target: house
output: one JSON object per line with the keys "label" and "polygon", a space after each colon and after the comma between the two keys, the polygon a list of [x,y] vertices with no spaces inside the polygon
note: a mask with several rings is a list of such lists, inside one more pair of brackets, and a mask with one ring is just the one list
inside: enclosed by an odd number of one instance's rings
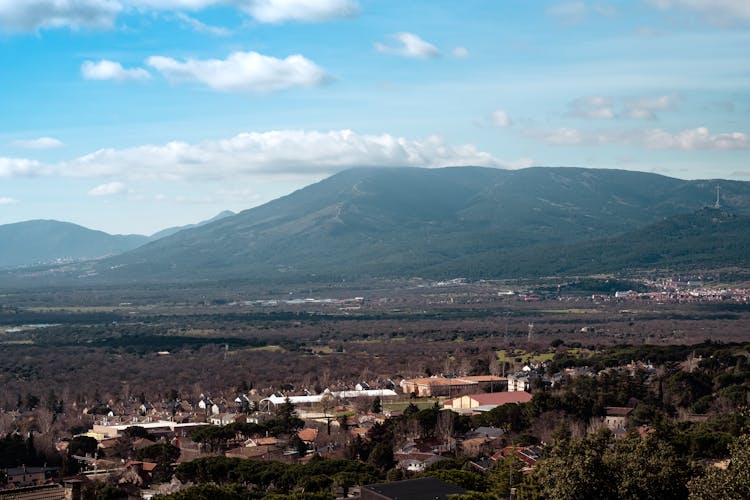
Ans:
{"label": "house", "polygon": [[614,432],[619,431],[624,431],[626,428],[628,417],[634,408],[630,407],[605,407],[606,415],[605,413],[604,422],[608,429]]}
{"label": "house", "polygon": [[440,455],[428,452],[409,451],[411,452],[395,453],[394,458],[397,463],[397,467],[407,472],[418,473],[424,472],[425,469],[434,463],[445,458]]}
{"label": "house", "polygon": [[496,427],[492,427],[480,426],[475,429],[470,433],[468,437],[487,437],[493,439],[499,438],[504,435],[505,431],[501,428]]}
{"label": "house", "polygon": [[386,483],[373,484],[362,486],[361,491],[361,500],[393,500],[398,499],[421,500],[446,500],[452,495],[461,495],[467,492],[465,489],[445,482],[435,478],[428,478],[430,477]]}
{"label": "house", "polygon": [[479,382],[457,378],[430,377],[426,378],[408,379],[401,380],[401,388],[405,394],[414,394],[418,397],[450,396],[474,390],[477,388]]}
{"label": "house", "polygon": [[210,423],[217,426],[224,426],[236,422],[239,415],[235,413],[219,413],[212,415],[209,419]]}
{"label": "house", "polygon": [[450,400],[443,403],[444,408],[448,408],[454,410],[464,410],[487,411],[498,406],[511,403],[524,403],[528,402],[533,398],[530,393],[523,391],[516,391],[512,392],[505,392],[489,393],[471,394]]}
{"label": "house", "polygon": [[279,441],[276,437],[264,437],[260,438],[251,438],[245,441],[244,444],[245,447],[272,446],[278,445]]}
{"label": "house", "polygon": [[20,487],[37,485],[41,484],[60,469],[57,467],[29,467],[22,465],[23,466],[10,468],[6,469],[5,472],[7,479],[7,484],[14,487]]}
{"label": "house", "polygon": [[157,464],[152,462],[131,461],[125,464],[125,469],[119,481],[120,484],[132,484],[140,487],[150,483],[154,470],[157,466]]}
{"label": "house", "polygon": [[528,391],[530,388],[529,372],[522,372],[515,375],[511,375],[507,377],[508,390],[509,392],[522,391]]}
{"label": "house", "polygon": [[528,467],[533,467],[540,458],[543,450],[540,446],[530,446],[526,447],[520,446],[507,446],[498,453],[492,457],[494,460],[498,460],[502,457],[506,457],[513,456]]}
{"label": "house", "polygon": [[271,445],[260,445],[262,446],[244,447],[239,447],[231,449],[224,453],[227,458],[237,458],[255,460],[281,460],[285,457],[283,451],[280,447]]}
{"label": "house", "polygon": [[319,432],[318,428],[305,428],[297,432],[297,436],[304,442],[308,445],[314,444]]}
{"label": "house", "polygon": [[72,484],[74,481],[66,481],[65,486],[58,484],[48,484],[18,488],[0,489],[0,500],[74,500],[81,500],[81,490],[80,483],[74,491]]}
{"label": "house", "polygon": [[461,442],[461,449],[462,453],[468,456],[479,456],[491,454],[494,448],[493,445],[494,439],[486,437],[476,437],[472,438],[466,439]]}

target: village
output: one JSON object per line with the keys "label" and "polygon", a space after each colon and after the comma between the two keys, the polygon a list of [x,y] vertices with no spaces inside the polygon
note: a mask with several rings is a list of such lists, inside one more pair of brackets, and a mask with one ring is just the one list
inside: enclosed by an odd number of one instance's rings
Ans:
{"label": "village", "polygon": [[[491,375],[433,376],[412,379],[360,381],[348,389],[331,391],[327,388],[319,394],[296,390],[264,396],[253,390],[234,396],[201,394],[194,398],[172,394],[172,398],[158,401],[111,401],[96,407],[80,409],[83,421],[92,422],[86,431],[56,442],[56,450],[71,460],[62,467],[17,467],[5,469],[5,484],[0,496],[43,490],[67,491],[68,498],[80,494],[81,485],[103,482],[117,485],[134,498],[145,498],[177,492],[191,484],[180,481],[172,472],[181,464],[208,457],[302,464],[315,459],[363,459],[361,450],[389,420],[400,422],[379,465],[391,471],[388,477],[401,479],[418,478],[440,461],[464,457],[467,470],[483,476],[496,464],[511,459],[522,474],[529,474],[544,453],[546,441],[517,432],[510,407],[529,405],[535,393],[555,391],[574,378],[598,379],[618,374],[650,386],[657,371],[649,361],[639,361],[597,372],[588,367],[570,367],[553,373],[550,361],[518,363],[518,371],[506,376]],[[584,435],[604,428],[621,437],[632,427],[629,418],[634,406],[605,406],[582,426]],[[359,483],[333,492],[340,498],[365,496]],[[636,429],[642,436],[654,430],[643,424]],[[65,478],[65,472],[77,472]]]}

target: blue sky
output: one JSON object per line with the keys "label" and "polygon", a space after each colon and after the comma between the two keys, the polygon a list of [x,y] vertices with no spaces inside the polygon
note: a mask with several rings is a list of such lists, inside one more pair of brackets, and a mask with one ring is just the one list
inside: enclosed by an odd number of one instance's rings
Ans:
{"label": "blue sky", "polygon": [[651,171],[675,177],[750,179],[750,2],[743,0],[525,1],[355,0],[0,0],[0,224],[38,218],[65,220],[114,233],[151,233],[168,226],[197,222],[226,209],[238,211],[266,202],[348,167],[377,165],[437,167],[451,165],[481,165],[507,169],[534,166],[580,166]]}

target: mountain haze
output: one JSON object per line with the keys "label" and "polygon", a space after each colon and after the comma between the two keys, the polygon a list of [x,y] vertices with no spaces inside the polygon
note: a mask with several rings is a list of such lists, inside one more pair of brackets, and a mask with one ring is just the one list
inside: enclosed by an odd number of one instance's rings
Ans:
{"label": "mountain haze", "polygon": [[102,278],[118,280],[180,280],[236,278],[259,279],[338,279],[362,276],[448,276],[495,277],[519,274],[512,260],[533,254],[548,262],[560,248],[586,241],[606,240],[680,214],[688,214],[714,202],[716,184],[722,187],[722,205],[733,212],[750,213],[750,183],[731,181],[686,181],[653,174],[628,171],[572,168],[532,168],[514,171],[473,167],[435,169],[387,168],[350,169],[266,204],[206,225],[177,233],[96,265]]}
{"label": "mountain haze", "polygon": [[72,223],[49,220],[33,220],[23,222],[0,225],[0,268],[39,263],[46,263],[63,259],[77,260],[97,258],[120,253],[133,249],[147,242],[149,238],[139,235],[111,235],[102,231],[92,230]]}

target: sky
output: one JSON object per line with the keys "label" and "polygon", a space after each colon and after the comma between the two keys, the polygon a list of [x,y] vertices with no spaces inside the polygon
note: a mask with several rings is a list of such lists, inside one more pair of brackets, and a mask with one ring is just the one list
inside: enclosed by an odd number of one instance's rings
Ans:
{"label": "sky", "polygon": [[514,169],[535,166],[569,166],[647,171],[684,179],[715,178],[750,180],[750,0],[519,1],[515,0],[0,0],[0,224],[36,219],[58,219],[113,233],[151,234],[163,228],[206,220],[223,210],[240,211],[270,201],[346,168],[364,166],[433,167],[473,165]]}

